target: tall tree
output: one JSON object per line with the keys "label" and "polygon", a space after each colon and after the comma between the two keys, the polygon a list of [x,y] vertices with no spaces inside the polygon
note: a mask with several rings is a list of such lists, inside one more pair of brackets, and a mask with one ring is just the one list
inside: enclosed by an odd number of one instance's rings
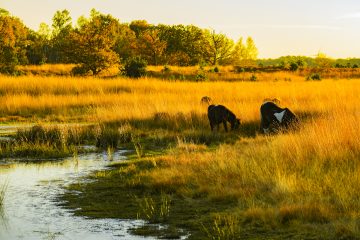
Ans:
{"label": "tall tree", "polygon": [[316,67],[321,68],[329,68],[333,65],[334,61],[334,60],[327,56],[325,53],[319,52],[316,56],[314,62],[315,60],[315,63]]}
{"label": "tall tree", "polygon": [[253,39],[250,37],[248,37],[246,41],[246,54],[245,59],[250,60],[256,60],[258,55],[258,50]]}
{"label": "tall tree", "polygon": [[30,64],[36,64],[34,65],[46,63],[51,52],[51,31],[49,27],[44,23],[41,23],[38,32],[37,32],[30,30],[29,33],[28,37],[29,43],[27,46],[26,51],[27,58]]}
{"label": "tall tree", "polygon": [[186,66],[187,65],[195,65],[200,63],[204,61],[205,57],[207,42],[203,30],[195,26],[191,25],[183,26],[185,25],[175,25],[171,26],[165,25],[158,25],[159,33],[160,37],[163,41],[167,42],[167,46],[164,54],[166,63],[170,64]]}
{"label": "tall tree", "polygon": [[235,45],[232,52],[231,60],[231,64],[236,65],[250,66],[256,64],[255,60],[257,59],[258,51],[256,46],[252,38],[248,37],[246,41],[246,44],[243,43],[243,38],[241,37]]}
{"label": "tall tree", "polygon": [[162,56],[167,45],[166,41],[161,40],[159,36],[159,30],[155,28],[150,28],[141,34],[140,39],[140,46],[141,54],[148,62],[149,63],[154,65],[158,65],[159,61]]}
{"label": "tall tree", "polygon": [[214,65],[221,64],[225,64],[230,62],[232,51],[234,44],[233,40],[229,39],[225,34],[218,34],[213,30],[209,31],[206,31],[207,36],[208,34],[209,48],[209,60],[210,64]]}
{"label": "tall tree", "polygon": [[98,74],[103,70],[119,62],[118,56],[113,49],[116,42],[116,37],[118,33],[119,25],[119,21],[110,15],[96,14],[92,14],[91,19],[77,30],[72,32],[71,37],[71,48],[67,55],[70,56],[73,62],[81,64],[81,71],[85,73],[91,70],[94,75]]}
{"label": "tall tree", "polygon": [[9,11],[5,10],[7,9],[0,8],[0,16],[10,16],[10,15]]}
{"label": "tall tree", "polygon": [[53,50],[53,54],[54,55],[50,56],[50,61],[56,63],[68,63],[71,61],[70,60],[66,53],[68,48],[70,47],[70,42],[69,40],[70,34],[73,30],[72,25],[72,19],[68,10],[64,10],[60,11],[56,11],[53,18],[52,29],[53,27],[52,38]]}
{"label": "tall tree", "polygon": [[234,65],[241,65],[241,64],[245,57],[246,53],[246,47],[243,42],[243,38],[241,37],[236,43],[232,52],[232,62],[230,62]]}
{"label": "tall tree", "polygon": [[25,50],[28,43],[27,38],[28,30],[22,22],[17,18],[10,16],[8,12],[2,9],[0,16],[0,72],[5,73],[11,74],[15,72],[16,65],[28,62],[27,61],[26,54]]}
{"label": "tall tree", "polygon": [[69,11],[65,9],[65,10],[60,11],[56,11],[56,12],[53,17],[53,21],[52,25],[53,29],[53,36],[56,36],[63,33],[63,34],[70,31],[72,27],[72,19]]}
{"label": "tall tree", "polygon": [[145,20],[135,20],[131,22],[129,26],[132,31],[136,34],[136,37],[138,37],[145,31],[152,26]]}
{"label": "tall tree", "polygon": [[130,29],[128,25],[124,24],[119,24],[117,32],[116,37],[115,43],[113,49],[118,55],[120,59],[124,62],[128,59],[135,56],[137,52],[138,48],[138,45],[136,37],[135,32]]}

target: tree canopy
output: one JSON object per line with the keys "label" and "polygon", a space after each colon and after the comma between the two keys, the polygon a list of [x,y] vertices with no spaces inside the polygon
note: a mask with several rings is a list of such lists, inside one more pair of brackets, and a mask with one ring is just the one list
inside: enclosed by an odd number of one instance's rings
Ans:
{"label": "tree canopy", "polygon": [[28,35],[29,31],[21,21],[17,18],[10,15],[6,10],[0,9],[0,72],[5,73],[14,73],[16,64],[23,64],[27,63],[26,52],[26,47],[28,43]]}
{"label": "tree canopy", "polygon": [[241,64],[241,60],[248,59],[255,60],[257,56],[257,49],[252,39],[248,38],[245,45],[240,40],[236,44],[223,33],[217,33],[213,30],[203,29],[193,25],[167,25],[163,24],[153,25],[144,20],[135,20],[130,23],[123,23],[109,14],[103,14],[94,9],[91,10],[89,18],[80,15],[74,26],[69,10],[63,9],[55,12],[50,26],[41,22],[38,32],[28,29],[18,18],[12,17],[10,13],[4,9],[0,9],[0,67],[2,72],[11,72],[17,64],[70,63],[78,64],[78,72],[96,74],[113,65],[120,63],[124,63],[129,59],[140,57],[152,65],[176,65],[185,66],[201,64],[212,65]]}

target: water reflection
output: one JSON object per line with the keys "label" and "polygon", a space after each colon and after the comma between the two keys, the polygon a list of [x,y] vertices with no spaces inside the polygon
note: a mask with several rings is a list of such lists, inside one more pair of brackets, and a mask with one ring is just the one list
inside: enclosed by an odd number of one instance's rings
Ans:
{"label": "water reflection", "polygon": [[[109,219],[88,219],[75,216],[69,211],[57,206],[56,197],[65,190],[61,186],[78,181],[80,177],[88,174],[92,171],[97,170],[106,169],[109,162],[107,152],[99,154],[91,154],[79,155],[77,159],[71,158],[61,161],[53,161],[41,163],[10,163],[0,165],[0,186],[8,182],[4,203],[4,210],[0,222],[0,239],[12,240],[13,239],[25,239],[29,240],[48,239],[133,239],[145,239],[142,237],[128,235],[128,229],[143,224],[143,221],[133,221]],[[123,151],[117,151],[112,153],[112,163],[124,160]]]}

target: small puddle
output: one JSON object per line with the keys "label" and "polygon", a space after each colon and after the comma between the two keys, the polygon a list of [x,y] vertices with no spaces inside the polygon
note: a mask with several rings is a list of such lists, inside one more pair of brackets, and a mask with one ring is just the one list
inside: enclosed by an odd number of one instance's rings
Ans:
{"label": "small puddle", "polygon": [[[81,181],[81,177],[86,175],[96,170],[106,169],[111,162],[108,159],[106,153],[93,153],[89,154],[79,155],[77,162],[72,157],[61,161],[56,161],[40,163],[25,163],[17,162],[0,164],[0,189],[6,182],[8,185],[5,196],[3,216],[0,216],[0,239],[8,240],[19,239],[33,240],[50,239],[84,239],[88,240],[127,239],[145,239],[144,237],[129,235],[128,230],[137,226],[141,226],[145,222],[138,220],[94,219],[74,216],[71,211],[58,206],[57,196],[65,191],[63,186],[74,182]],[[118,151],[114,153],[113,162],[121,161],[125,159],[123,155],[125,151]]]}

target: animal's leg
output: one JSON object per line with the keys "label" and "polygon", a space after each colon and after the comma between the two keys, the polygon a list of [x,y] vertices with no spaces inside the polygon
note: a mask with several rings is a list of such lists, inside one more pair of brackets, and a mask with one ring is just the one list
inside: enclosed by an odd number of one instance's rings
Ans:
{"label": "animal's leg", "polygon": [[261,133],[265,134],[269,133],[270,129],[270,122],[267,118],[263,118],[261,115],[260,131]]}
{"label": "animal's leg", "polygon": [[228,131],[227,126],[227,125],[226,121],[223,121],[223,125],[226,132]]}
{"label": "animal's leg", "polygon": [[211,131],[214,131],[214,125],[211,123],[210,122]]}

